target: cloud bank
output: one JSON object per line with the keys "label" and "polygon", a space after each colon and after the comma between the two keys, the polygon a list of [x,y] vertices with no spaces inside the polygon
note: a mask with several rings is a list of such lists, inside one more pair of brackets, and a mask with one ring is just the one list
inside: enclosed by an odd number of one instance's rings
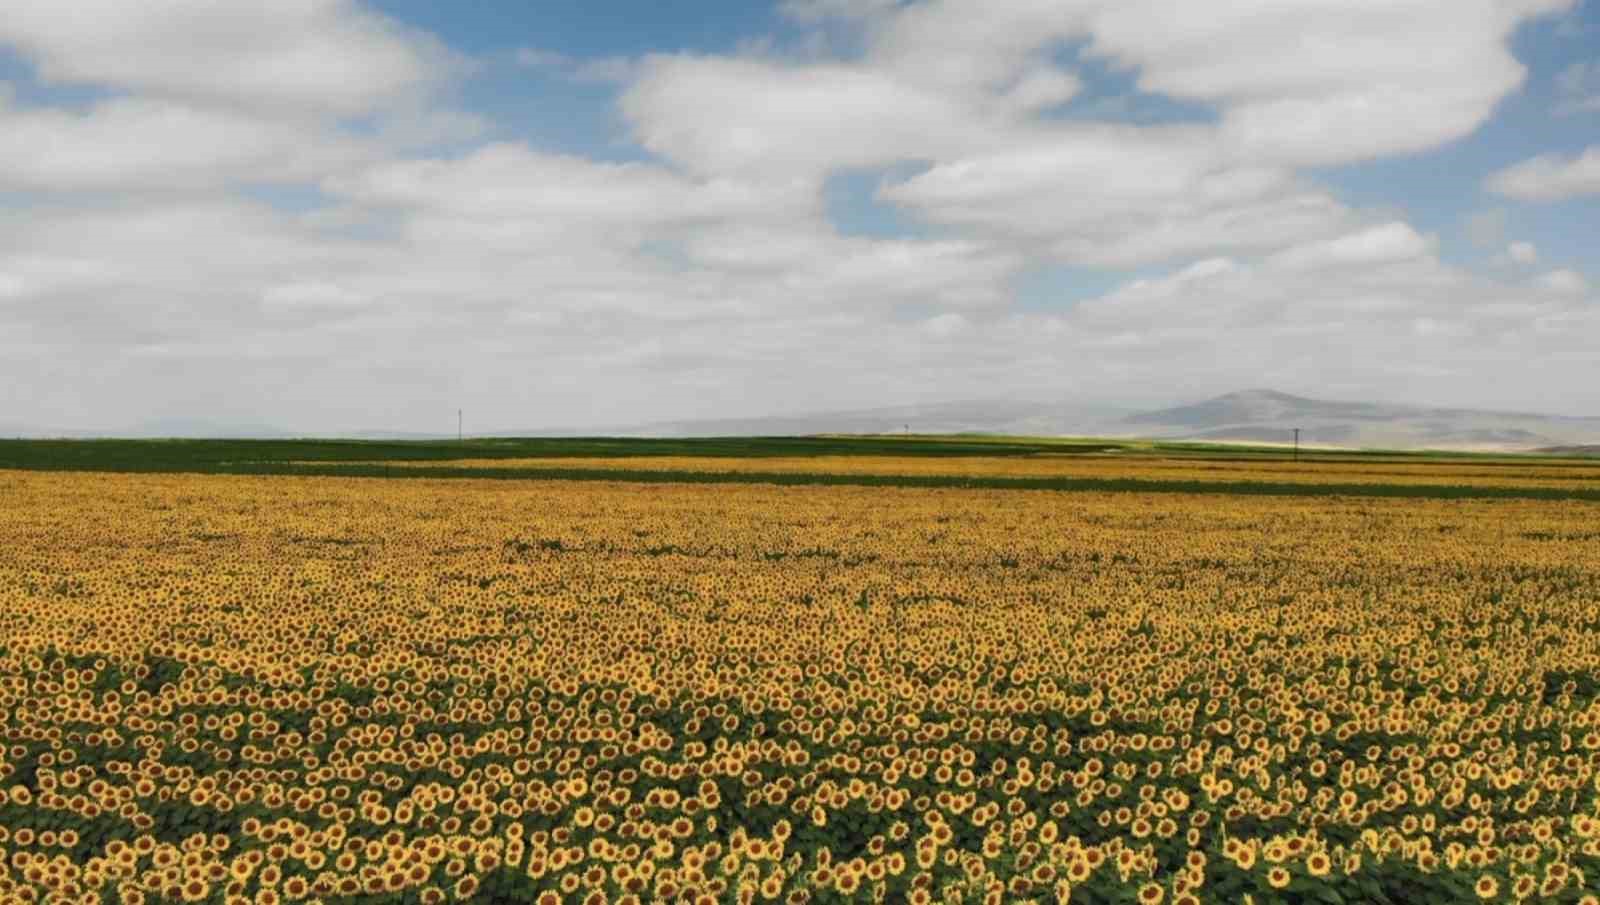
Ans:
{"label": "cloud bank", "polygon": [[[607,61],[633,162],[554,152],[497,130],[451,90],[485,63],[351,0],[287,0],[253,9],[189,0],[64,5],[18,0],[0,20],[0,41],[29,63],[39,84],[74,88],[73,102],[4,100],[0,113],[0,307],[0,400],[24,422],[64,427],[107,425],[125,414],[235,417],[311,430],[426,429],[466,406],[483,429],[577,426],[1008,395],[1159,400],[1252,386],[1490,406],[1549,408],[1551,385],[1569,389],[1562,409],[1600,406],[1594,347],[1600,326],[1591,280],[1574,269],[1541,270],[1534,246],[1504,245],[1504,218],[1472,227],[1524,269],[1507,278],[1445,262],[1438,239],[1394,212],[1344,201],[1322,171],[1433,150],[1477,131],[1527,78],[1508,41],[1517,27],[1572,6],[1558,0],[1426,0],[1354,5],[1323,0],[1241,0],[1221,6],[1151,0],[844,2],[792,0],[780,8],[802,40],[732,54],[676,53]],[[1600,148],[1539,156],[1484,177],[1488,191],[1538,203],[1600,192]],[[830,186],[863,175],[870,187],[860,202],[901,225],[889,232],[856,230],[828,206]],[[557,50],[527,51],[521,67],[583,67]],[[1168,113],[1149,121],[1115,112],[1158,101]],[[1042,272],[1059,298],[1023,299]],[[1074,291],[1071,274],[1091,275],[1112,290]]]}

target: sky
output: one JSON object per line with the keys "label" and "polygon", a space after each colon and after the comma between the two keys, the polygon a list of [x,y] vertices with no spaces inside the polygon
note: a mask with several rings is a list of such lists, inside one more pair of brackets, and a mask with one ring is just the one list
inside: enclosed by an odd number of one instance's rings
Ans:
{"label": "sky", "polygon": [[1068,400],[1155,407],[1256,386],[1321,397],[1600,416],[1600,0],[783,0],[776,2],[245,0],[8,0],[0,24],[0,429],[109,429],[186,419],[314,432],[451,431],[462,408],[471,432],[590,427],[980,399]]}

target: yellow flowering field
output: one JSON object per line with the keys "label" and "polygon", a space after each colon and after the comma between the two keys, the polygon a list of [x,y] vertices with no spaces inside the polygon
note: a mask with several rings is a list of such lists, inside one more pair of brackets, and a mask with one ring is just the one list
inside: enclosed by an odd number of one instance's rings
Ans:
{"label": "yellow flowering field", "polygon": [[1597,902],[1600,866],[1600,504],[1575,500],[1300,497],[878,487],[0,472],[0,900],[28,902],[1141,902]]}

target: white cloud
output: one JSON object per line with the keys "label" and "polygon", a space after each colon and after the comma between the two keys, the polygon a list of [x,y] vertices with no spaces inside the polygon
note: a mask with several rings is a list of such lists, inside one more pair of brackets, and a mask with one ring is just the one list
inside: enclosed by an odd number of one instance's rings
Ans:
{"label": "white cloud", "polygon": [[[63,244],[59,250],[42,253],[15,254],[0,260],[0,273],[8,274],[3,280],[11,289],[13,297],[22,295],[41,296],[64,291],[79,291],[108,284],[108,273],[103,261],[83,254],[81,250],[68,248]],[[15,251],[21,251],[25,244],[0,231],[0,239],[9,239],[9,245]]]}
{"label": "white cloud", "polygon": [[103,85],[174,97],[258,109],[352,115],[403,102],[459,65],[435,40],[401,26],[352,0],[281,0],[265,4],[217,3],[206,0],[77,0],[69,5],[48,0],[9,0],[0,23],[0,43],[14,44],[36,63],[42,76],[52,81]]}
{"label": "white cloud", "polygon": [[1436,239],[1420,235],[1406,223],[1397,221],[1362,230],[1345,236],[1298,245],[1278,253],[1269,260],[1272,265],[1289,269],[1315,269],[1325,267],[1375,264],[1412,259],[1431,253],[1437,245]]}
{"label": "white cloud", "polygon": [[1242,154],[1298,164],[1328,164],[1428,148],[1468,133],[1485,120],[1499,99],[1520,85],[1524,72],[1504,43],[1521,17],[1566,8],[1566,2],[1511,5],[1487,0],[1419,0],[1354,5],[1333,0],[1235,2],[1203,5],[1150,0],[1112,4],[1092,17],[1093,50],[1139,69],[1139,86],[1145,90],[1223,105],[1222,137]]}
{"label": "white cloud", "polygon": [[1076,96],[1082,88],[1082,83],[1077,77],[1056,67],[1041,65],[1023,74],[1006,90],[1005,101],[1020,111],[1034,111],[1062,104]]}
{"label": "white cloud", "polygon": [[955,336],[967,331],[971,325],[966,317],[958,313],[946,313],[929,319],[923,323],[923,328],[930,334],[939,338],[947,338]]}
{"label": "white cloud", "polygon": [[867,167],[984,144],[973,117],[948,95],[917,87],[870,68],[840,64],[793,67],[763,60],[684,56],[647,58],[637,81],[626,91],[621,104],[642,146],[702,173],[795,173],[815,175],[840,167]]}
{"label": "white cloud", "polygon": [[333,283],[314,281],[271,286],[261,296],[263,306],[270,309],[288,310],[320,308],[331,309],[346,309],[364,306],[371,301],[369,296]]}
{"label": "white cloud", "polygon": [[0,185],[53,190],[120,189],[145,192],[161,188],[205,189],[235,181],[279,182],[304,180],[375,155],[368,143],[299,122],[267,119],[220,110],[197,108],[171,102],[134,98],[122,98],[103,102],[82,113],[51,109],[18,110],[0,105]]}
{"label": "white cloud", "polygon": [[[986,337],[990,342],[1015,342],[1018,357],[1066,337],[1077,354],[1091,357],[1100,371],[1151,384],[1162,374],[1183,376],[1200,393],[1274,381],[1273,375],[1290,375],[1313,386],[1348,386],[1356,396],[1402,383],[1411,398],[1435,398],[1475,405],[1530,405],[1529,384],[1506,379],[1522,361],[1541,361],[1538,383],[1600,377],[1591,354],[1583,352],[1600,336],[1600,317],[1583,299],[1575,273],[1560,280],[1567,290],[1553,292],[1543,279],[1527,284],[1501,283],[1447,266],[1432,255],[1317,255],[1323,266],[1313,269],[1222,259],[1201,262],[1165,277],[1137,280],[1061,314],[1021,316]],[[1495,382],[1478,379],[1487,367],[1500,376]],[[1392,244],[1415,248],[1413,238]],[[1367,241],[1352,246],[1389,244]]]}
{"label": "white cloud", "polygon": [[[650,163],[597,163],[580,157],[537,152],[517,143],[494,143],[455,158],[416,159],[384,162],[325,181],[323,191],[428,247],[475,245],[499,251],[569,255],[581,260],[599,254],[632,254],[652,240],[693,238],[689,230],[732,222],[750,225],[781,222],[814,226],[820,222],[820,197],[814,184],[796,179],[754,181],[742,178],[691,178]],[[636,267],[639,262],[612,261],[610,267]]]}
{"label": "white cloud", "polygon": [[1489,177],[1487,186],[1492,192],[1525,201],[1552,201],[1587,195],[1600,194],[1600,145],[1589,146],[1581,155],[1544,154],[1529,159],[1497,172]]}
{"label": "white cloud", "polygon": [[914,211],[934,222],[973,228],[1033,245],[1039,253],[1068,262],[1109,267],[1132,266],[1189,255],[1265,249],[1327,235],[1351,224],[1352,213],[1326,193],[1299,182],[1283,170],[1247,167],[1229,168],[1200,128],[1079,127],[1053,134],[1051,140],[988,155],[958,159],[884,187],[879,197]]}
{"label": "white cloud", "polygon": [[[309,301],[307,286],[324,283],[375,296],[427,269],[422,255],[397,243],[350,239],[255,202],[156,197],[106,206],[41,206],[0,216],[0,246],[15,253],[0,266],[25,278],[35,293],[49,295],[52,304],[36,312],[41,324],[97,342],[97,337],[162,335],[185,339],[218,339],[253,334],[266,314],[286,309],[262,304],[270,290],[301,282],[299,302]],[[270,298],[281,304],[294,299],[281,288]],[[392,314],[405,303],[397,299],[384,313]]]}
{"label": "white cloud", "polygon": [[1143,199],[1171,197],[1195,186],[1216,163],[1217,158],[1206,145],[1206,134],[1198,130],[1143,130],[1130,127],[1080,127],[1053,135],[1050,140],[939,164],[890,188],[883,194],[889,199],[913,204],[963,206],[999,201],[1010,204],[1035,200],[1047,205],[1060,198],[1041,199],[1039,193],[1079,196],[1087,193],[1098,199],[1125,199],[1136,204]]}
{"label": "white cloud", "polygon": [[263,5],[218,4],[197,0],[153,0],[137,3],[97,0],[68,5],[19,0],[0,17],[0,48],[14,49],[33,66],[39,82],[81,84],[105,89],[102,99],[80,106],[18,106],[9,92],[0,92],[0,186],[52,192],[115,191],[138,197],[158,192],[214,191],[244,184],[311,182],[394,153],[472,138],[486,127],[476,114],[437,107],[437,88],[467,67],[432,37],[401,26],[354,0],[291,0]]}
{"label": "white cloud", "polygon": [[686,251],[696,266],[731,275],[787,297],[791,306],[811,309],[844,307],[855,311],[882,310],[891,304],[908,302],[966,309],[1000,306],[1009,298],[1007,283],[1023,266],[1023,259],[1015,253],[974,241],[917,241],[834,236],[823,230],[776,226],[765,228],[729,228],[710,230],[689,241]]}
{"label": "white cloud", "polygon": [[[519,62],[624,84],[618,110],[652,161],[614,164],[481,137],[493,124],[429,101],[442,51],[351,0],[292,0],[253,10],[199,3],[91,4],[96,27],[65,28],[65,13],[30,0],[0,30],[48,79],[106,86],[118,93],[80,109],[0,107],[0,186],[44,195],[36,204],[0,209],[0,335],[30,337],[32,358],[0,357],[0,382],[30,388],[28,399],[96,421],[154,398],[190,413],[254,397],[265,419],[307,428],[414,427],[463,403],[490,428],[627,423],[662,416],[825,408],[1070,387],[1087,395],[1171,397],[1172,387],[1232,389],[1279,378],[1426,397],[1532,393],[1518,361],[1541,360],[1539,380],[1600,387],[1600,326],[1585,275],[1566,270],[1502,284],[1442,264],[1435,239],[1390,213],[1351,208],[1303,168],[1428,148],[1471,130],[1523,77],[1505,42],[1517,22],[1567,3],[1476,0],[1155,2],[1150,0],[789,1],[783,10],[804,32],[793,47],[751,45],[730,56],[681,54],[594,61],[529,49]],[[1198,114],[1182,125],[1118,122],[1081,62],[1091,56]],[[1053,315],[1014,308],[1016,287],[1039,271],[1061,272],[1062,294],[1078,297],[1077,268],[1164,268]],[[918,222],[901,236],[856,235],[827,202],[848,169],[880,177],[874,201]],[[302,215],[245,200],[236,187],[264,180],[317,189],[331,205]],[[1507,249],[1504,211],[1468,224],[1484,248]],[[173,34],[216,34],[186,56]],[[79,380],[43,380],[47,360]]]}
{"label": "white cloud", "polygon": [[[1284,3],[1249,0],[1205,7],[1162,0],[982,3],[971,0],[932,0],[917,5],[794,3],[788,11],[802,21],[854,22],[866,50],[844,61],[798,62],[770,56],[667,56],[646,60],[621,103],[636,138],[649,149],[700,174],[800,174],[813,180],[836,170],[920,162],[926,170],[886,184],[878,199],[907,208],[930,222],[967,229],[1065,262],[1126,267],[1192,255],[1270,250],[1346,232],[1361,219],[1321,190],[1296,180],[1293,169],[1424,150],[1471,132],[1525,75],[1505,44],[1514,27],[1526,18],[1567,8],[1570,0],[1506,3],[1495,0],[1408,0],[1399,4],[1349,4],[1318,0]],[[1133,71],[1141,89],[1212,107],[1219,121],[1186,126],[1115,125],[1041,116],[1038,112],[1082,93],[1081,76],[1060,62],[1073,42],[1087,42],[1085,54]]]}
{"label": "white cloud", "polygon": [[[257,206],[148,202],[127,210],[50,209],[0,214],[0,271],[49,296],[50,305],[8,306],[37,351],[102,377],[98,398],[40,395],[72,411],[132,410],[153,392],[188,411],[204,411],[261,384],[276,387],[261,416],[297,428],[423,425],[430,407],[451,411],[461,403],[494,428],[633,422],[661,413],[811,409],[876,404],[850,388],[869,383],[891,398],[962,398],[977,384],[996,394],[1067,382],[1084,394],[1153,393],[1181,378],[1187,386],[1255,385],[1285,373],[1307,381],[1408,381],[1423,398],[1529,388],[1518,380],[1474,381],[1469,376],[1528,355],[1552,362],[1538,380],[1600,378],[1584,348],[1600,334],[1573,276],[1502,285],[1449,269],[1428,253],[1407,257],[1424,238],[1400,223],[1301,248],[1310,270],[1233,257],[1204,259],[1049,316],[1008,311],[1009,287],[1027,260],[1006,247],[969,240],[914,241],[840,237],[817,218],[780,218],[749,224],[741,213],[694,224],[655,220],[639,230],[579,228],[535,242],[485,242],[475,233],[421,235],[420,222],[460,221],[488,229],[526,219],[527,211],[452,192],[465,178],[444,168],[427,173],[448,190],[348,202],[400,227],[386,236],[351,239]],[[0,379],[32,381],[15,363],[0,362]],[[791,379],[797,360],[810,370],[802,394]]]}
{"label": "white cloud", "polygon": [[1562,294],[1579,295],[1586,293],[1589,288],[1589,282],[1580,274],[1569,269],[1558,269],[1546,273],[1537,278],[1535,283],[1539,288]]}
{"label": "white cloud", "polygon": [[[1195,294],[1226,293],[1227,287],[1240,285],[1240,280],[1248,280],[1248,271],[1231,258],[1209,258],[1197,262],[1165,277],[1134,280],[1101,297],[1081,302],[1067,320],[1080,323],[1117,337],[1124,336],[1127,331],[1140,332],[1172,318],[1174,305],[1181,305],[1185,298]],[[1189,312],[1183,316],[1193,317],[1195,313]]]}
{"label": "white cloud", "polygon": [[1537,262],[1538,254],[1535,244],[1523,241],[1510,243],[1507,249],[1507,253],[1513,262],[1523,265],[1529,265]]}

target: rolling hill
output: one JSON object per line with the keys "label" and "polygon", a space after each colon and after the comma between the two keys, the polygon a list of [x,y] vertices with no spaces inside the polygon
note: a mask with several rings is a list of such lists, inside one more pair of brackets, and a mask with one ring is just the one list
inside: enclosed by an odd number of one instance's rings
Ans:
{"label": "rolling hill", "polygon": [[[1571,417],[1515,412],[1317,399],[1257,388],[1157,410],[1139,411],[1083,400],[1048,403],[1001,399],[910,405],[792,415],[668,421],[600,428],[485,431],[480,436],[511,437],[596,436],[681,438],[706,437],[796,436],[827,434],[978,434],[1045,437],[1059,436],[1286,444],[1293,441],[1293,428],[1300,428],[1302,445],[1352,448],[1523,451],[1578,455],[1600,454],[1600,417]],[[49,430],[17,425],[0,428],[0,437],[146,437],[279,439],[300,436],[335,436],[327,432],[298,433],[273,427],[168,419],[111,431]],[[417,440],[453,439],[453,435],[388,431],[353,431],[338,435],[346,439]]]}
{"label": "rolling hill", "polygon": [[1361,447],[1508,450],[1529,451],[1546,447],[1600,442],[1600,419],[1498,411],[1312,399],[1269,390],[1250,390],[1228,394],[1192,404],[1132,415],[1122,420],[1131,432],[1156,438],[1291,443],[1294,428],[1300,428],[1302,444]]}

